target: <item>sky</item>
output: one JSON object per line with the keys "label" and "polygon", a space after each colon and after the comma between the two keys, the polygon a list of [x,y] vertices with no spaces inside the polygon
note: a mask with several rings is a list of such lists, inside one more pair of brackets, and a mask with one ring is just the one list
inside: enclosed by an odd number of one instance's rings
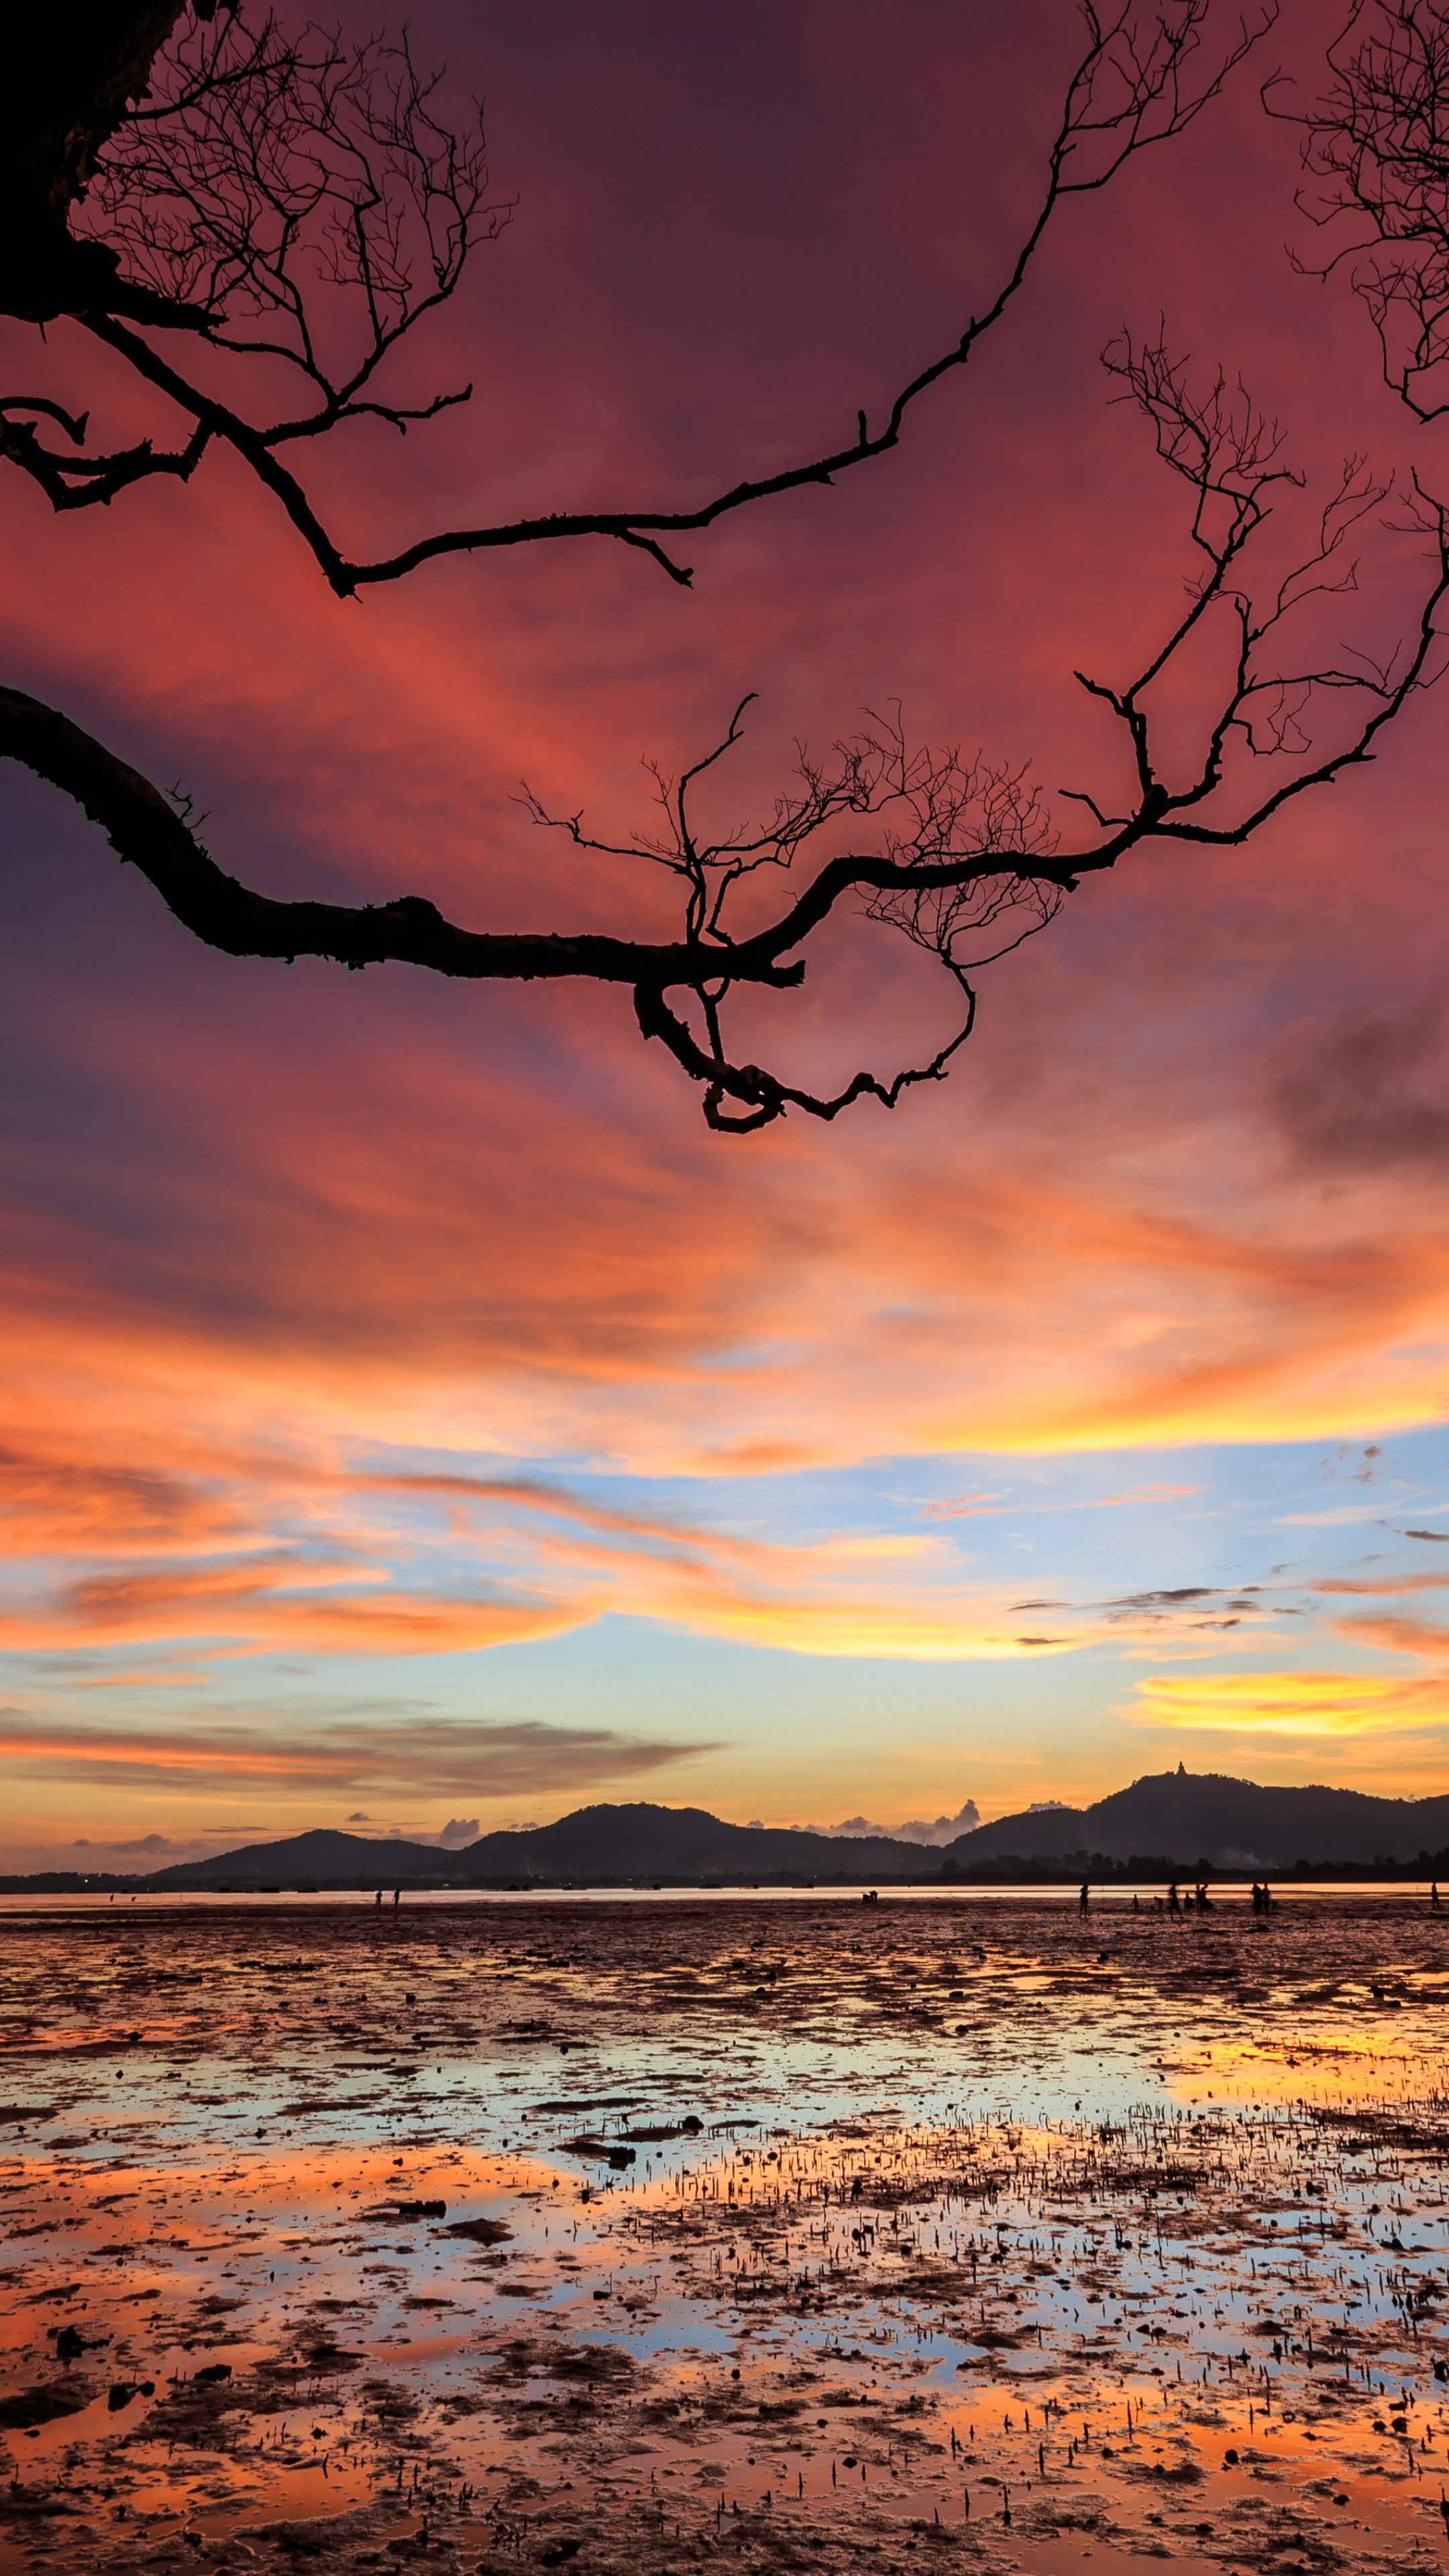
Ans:
{"label": "sky", "polygon": [[[544,1820],[592,1799],[651,1797],[775,1823],[883,1822],[1094,1796],[1166,1766],[1420,1794],[1449,1787],[1449,1041],[1443,692],[1414,704],[1380,758],[1235,851],[1140,852],[982,980],[978,1027],[947,1083],[822,1127],[794,1117],[748,1140],[709,1135],[692,1091],[613,990],[459,987],[414,972],[231,961],[197,946],[64,801],[13,768],[0,777],[1,966],[0,1867],[142,1865],[326,1823],[381,1833]],[[1295,271],[1295,134],[1258,106],[1263,71],[1310,75],[1338,13],[1292,0],[1256,67],[1187,137],[1063,212],[1010,319],[916,411],[897,452],[852,478],[744,513],[691,544],[692,591],[601,542],[452,562],[343,604],[236,465],[56,520],[28,481],[0,483],[5,669],[200,807],[214,855],[255,886],[368,901],[421,891],[473,926],[673,933],[666,886],[640,862],[582,859],[528,821],[519,782],[615,839],[649,823],[647,757],[677,770],[759,692],[712,809],[724,826],[771,805],[794,763],[898,700],[909,736],[1031,766],[1071,845],[1070,787],[1119,792],[1121,751],[1074,671],[1122,676],[1180,608],[1190,555],[1182,496],[1098,361],[1124,325],[1248,382],[1309,479],[1264,540],[1280,570],[1347,451],[1449,488],[1449,427],[1418,429],[1388,394],[1352,295]],[[418,51],[485,98],[494,195],[513,211],[415,362],[414,384],[473,380],[473,403],[408,436],[358,427],[307,468],[332,522],[360,550],[477,514],[689,497],[843,438],[992,296],[1029,214],[1078,22],[1053,0],[1008,13],[922,1],[890,23],[864,4],[443,10],[413,12]],[[816,944],[804,993],[762,999],[745,1029],[778,1062],[830,1080],[948,1033],[945,998],[903,940],[857,919]],[[1317,604],[1319,639],[1385,652],[1416,614],[1423,552],[1390,501],[1364,523],[1359,592]],[[11,324],[8,363],[140,436],[150,402],[58,325],[45,352]],[[1207,651],[1167,710],[1186,759],[1218,668]]]}

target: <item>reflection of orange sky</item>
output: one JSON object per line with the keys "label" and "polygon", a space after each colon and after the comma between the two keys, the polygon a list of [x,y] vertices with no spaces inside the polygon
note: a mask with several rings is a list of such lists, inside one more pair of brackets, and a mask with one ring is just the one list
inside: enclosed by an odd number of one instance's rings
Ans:
{"label": "reflection of orange sky", "polygon": [[[234,964],[198,950],[50,797],[16,788],[7,1094],[17,1115],[0,1174],[0,1646],[24,1658],[11,1739],[43,1759],[50,1693],[116,1681],[169,1697],[225,1662],[477,1654],[557,1638],[610,1611],[719,1643],[851,1661],[1031,1663],[1085,1642],[1080,1617],[1013,1612],[1018,1594],[1071,1592],[1071,1545],[1008,1586],[919,1533],[794,1535],[771,1518],[773,1477],[864,1460],[1105,1448],[1105,1499],[1162,1490],[1153,1444],[1363,1437],[1440,1417],[1449,1376],[1449,1231],[1440,1209],[1442,714],[1426,709],[1377,767],[1243,853],[1148,855],[1076,896],[1050,934],[983,982],[980,1027],[949,1086],[821,1132],[794,1121],[742,1146],[714,1139],[618,993],[447,988],[410,974]],[[145,765],[196,790],[220,862],[271,891],[426,892],[476,925],[669,927],[664,881],[611,859],[584,870],[514,802],[519,778],[611,830],[647,818],[637,755],[691,756],[749,685],[762,692],[720,816],[771,804],[801,734],[817,747],[899,695],[912,731],[1035,761],[1042,780],[1118,792],[1121,763],[1073,671],[1123,668],[1181,603],[1182,511],[1131,421],[1105,407],[1096,351],[1121,318],[1171,308],[1186,344],[1245,368],[1316,473],[1353,445],[1398,462],[1406,438],[1348,315],[1281,262],[1294,162],[1247,85],[1212,126],[1070,216],[1012,333],[939,397],[872,480],[765,512],[700,545],[694,594],[603,548],[456,565],[344,607],[328,595],[272,509],[212,458],[187,489],[53,522],[30,489],[0,479],[10,663]],[[339,524],[389,543],[433,514],[700,486],[856,413],[980,303],[1043,147],[1039,26],[903,27],[882,61],[873,19],[848,9],[768,83],[679,45],[638,63],[590,51],[586,99],[536,34],[458,18],[448,50],[460,83],[498,92],[492,147],[521,211],[442,339],[487,396],[415,438],[338,451],[322,478]],[[750,1005],[742,1036],[822,1079],[917,1046],[943,1006],[902,942],[842,921],[812,960],[803,994]],[[1305,1674],[1179,1673],[1142,1683],[1133,1716],[1278,1745],[1412,1729],[1449,1714],[1434,1676],[1325,1671],[1320,1635]],[[699,1480],[688,1512],[551,1507],[560,1463]],[[55,389],[139,438],[151,413],[120,378],[83,379],[73,336],[54,333]],[[1380,641],[1418,562],[1384,535],[1393,573],[1350,604]],[[951,1762],[1029,1754],[979,1695]],[[1353,1011],[1384,1015],[1372,1081],[1355,1074]],[[1383,1620],[1355,1626],[1364,1652],[1422,1651]],[[728,1523],[709,1495],[736,1475],[760,1487]],[[1122,1697],[1115,1666],[1085,1710],[1087,1739]],[[143,1711],[125,1758],[142,1762],[162,1727]],[[393,1479],[358,1460],[389,1445],[407,1456]],[[828,1776],[819,1811],[867,1794]],[[598,157],[617,117],[640,148]]]}
{"label": "reflection of orange sky", "polygon": [[[591,2230],[579,2202],[606,2218],[625,2202],[631,2210],[678,2199],[677,2166],[662,2158],[656,2171],[642,2146],[626,2177],[606,2177],[598,2161],[536,2154],[523,2142],[517,2151],[415,2147],[400,2154],[391,2140],[302,2143],[282,2136],[263,2151],[235,2144],[222,2156],[191,2145],[169,2165],[126,2160],[124,2198],[117,2199],[116,2171],[69,2161],[54,2168],[75,2203],[93,2202],[95,2219],[113,2239],[130,2222],[150,2232],[149,2193],[173,2194],[180,2170],[197,2220],[219,2224],[240,2210],[334,2215],[358,2197],[377,2203],[421,2198],[446,2200],[449,2218],[499,2214],[501,2202],[516,2227],[527,2228],[529,2212],[519,2206],[531,2194],[539,2221],[566,2206],[579,2254],[588,2255]],[[729,2146],[689,2158],[688,2171],[706,2189],[713,2177],[724,2194],[737,2152]],[[463,2241],[449,2248],[462,2261],[476,2250]],[[36,2147],[22,2163],[48,2162],[44,2147]],[[1047,2145],[1059,2143],[1049,2132],[1027,2132]]]}
{"label": "reflection of orange sky", "polygon": [[[360,2137],[356,2142],[307,2144],[284,2140],[262,2152],[232,2144],[224,2154],[188,2148],[182,2165],[188,2190],[202,2207],[214,2197],[230,2210],[257,2205],[310,2206],[325,2214],[342,2188],[373,2193],[380,2199],[432,2197],[480,2199],[508,2187],[549,2192],[559,2169],[526,2153],[411,2149],[401,2156],[391,2141],[374,2142]],[[150,2191],[171,2192],[177,2187],[177,2161],[149,2165],[143,2155],[125,2165],[125,2194],[140,2201]],[[59,2168],[73,2197],[116,2201],[115,2171],[68,2160]],[[118,2201],[104,2213],[106,2227],[118,2228],[125,2203]],[[25,2160],[45,2159],[46,2150],[36,2147]]]}
{"label": "reflection of orange sky", "polygon": [[1301,2017],[1293,2041],[1219,2041],[1193,2053],[1190,2060],[1162,2062],[1170,2099],[1195,2106],[1211,2096],[1280,2105],[1327,2096],[1365,2103],[1421,2098],[1440,2087],[1445,2067],[1442,2052],[1429,2058],[1406,2044],[1405,2034],[1378,2027],[1354,2027],[1348,2016],[1319,2016],[1309,2012]]}

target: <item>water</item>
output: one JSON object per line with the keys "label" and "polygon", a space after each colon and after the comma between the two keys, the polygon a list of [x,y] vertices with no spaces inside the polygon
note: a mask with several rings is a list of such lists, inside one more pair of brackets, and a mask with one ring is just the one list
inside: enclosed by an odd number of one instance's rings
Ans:
{"label": "water", "polygon": [[773,2560],[945,2553],[1034,2569],[1166,2555],[1206,2568],[1406,2566],[1442,2549],[1449,2264],[1443,2011],[1449,2003],[1449,1940],[1421,1897],[1299,1893],[1267,1923],[1232,1904],[1187,1918],[991,1893],[902,1893],[852,1913],[822,1894],[406,1900],[396,1913],[354,1900],[69,1907],[0,1918],[5,2064],[0,2084],[0,2566],[129,2569],[285,2550],[353,2565],[678,2564],[723,2548]]}

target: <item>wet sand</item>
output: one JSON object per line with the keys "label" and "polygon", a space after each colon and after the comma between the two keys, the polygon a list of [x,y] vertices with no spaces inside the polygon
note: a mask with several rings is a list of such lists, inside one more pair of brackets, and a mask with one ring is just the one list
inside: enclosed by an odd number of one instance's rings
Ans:
{"label": "wet sand", "polygon": [[1152,2557],[1200,2570],[1410,2569],[1449,2557],[1448,1931],[1418,1897],[1291,1898],[1266,1921],[1221,1900],[1204,1915],[1000,1900],[533,1902],[149,1910],[140,1905],[0,1918],[0,2571],[274,2566],[677,2570],[709,2560],[796,2568],[944,2560],[989,2570],[1111,2570]]}

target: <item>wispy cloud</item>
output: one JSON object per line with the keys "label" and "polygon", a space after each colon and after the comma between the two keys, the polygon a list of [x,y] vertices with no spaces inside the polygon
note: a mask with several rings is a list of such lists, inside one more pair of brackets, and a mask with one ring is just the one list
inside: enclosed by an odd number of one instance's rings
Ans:
{"label": "wispy cloud", "polygon": [[1449,1588],[1449,1574],[1403,1574],[1387,1572],[1377,1577],[1329,1577],[1315,1579],[1309,1588],[1316,1594],[1330,1597],[1353,1596],[1396,1597]]}
{"label": "wispy cloud", "polygon": [[296,1648],[324,1653],[409,1655],[460,1651],[541,1638],[578,1624],[589,1610],[579,1603],[445,1595],[378,1579],[376,1573],[279,1554],[83,1577],[48,1599],[0,1613],[0,1646],[23,1649],[183,1638],[224,1651]]}
{"label": "wispy cloud", "polygon": [[1449,1723],[1449,1676],[1407,1680],[1395,1676],[1310,1671],[1274,1674],[1189,1674],[1143,1678],[1126,1713],[1134,1721],[1162,1728],[1265,1737],[1320,1737],[1395,1734]]}
{"label": "wispy cloud", "polygon": [[1373,1521],[1384,1527],[1382,1501],[1342,1505],[1284,1513],[1277,1516],[1277,1525],[1283,1527],[1319,1527],[1348,1526]]}
{"label": "wispy cloud", "polygon": [[[731,1527],[721,1516],[651,1510],[545,1477],[477,1475],[461,1468],[349,1467],[328,1453],[205,1450],[188,1431],[184,1470],[153,1483],[168,1494],[168,1512],[147,1525],[156,1542],[138,1557],[128,1502],[138,1483],[122,1464],[99,1478],[96,1510],[85,1510],[83,1468],[44,1478],[28,1460],[23,1490],[62,1491],[70,1517],[48,1533],[59,1568],[89,1553],[94,1563],[48,1584],[34,1560],[35,1524],[17,1513],[28,1550],[0,1601],[0,1647],[29,1653],[171,1648],[201,1659],[270,1652],[387,1656],[453,1654],[557,1636],[612,1611],[814,1656],[994,1659],[1070,1647],[1075,1631],[1024,1636],[1002,1581],[971,1582],[944,1531],[842,1528],[788,1540]],[[206,1528],[211,1547],[178,1555],[173,1538]]]}
{"label": "wispy cloud", "polygon": [[1353,1641],[1399,1653],[1438,1660],[1449,1667],[1449,1627],[1405,1616],[1386,1615],[1377,1617],[1354,1616],[1336,1622],[1339,1633]]}
{"label": "wispy cloud", "polygon": [[403,1724],[230,1726],[209,1722],[192,1725],[183,1733],[42,1723],[11,1714],[0,1716],[0,1756],[13,1770],[89,1784],[218,1790],[242,1786],[342,1796],[360,1792],[417,1799],[567,1793],[610,1781],[650,1778],[713,1746],[706,1742],[641,1738],[606,1728],[573,1728],[536,1722],[473,1724],[414,1718]]}

